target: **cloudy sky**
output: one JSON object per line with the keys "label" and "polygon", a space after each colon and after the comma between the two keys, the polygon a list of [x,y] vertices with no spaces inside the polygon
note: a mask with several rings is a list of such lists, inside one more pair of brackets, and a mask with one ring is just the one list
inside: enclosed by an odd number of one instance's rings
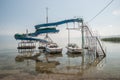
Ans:
{"label": "cloudy sky", "polygon": [[44,23],[47,21],[45,20],[46,14],[46,7],[50,8],[49,9],[48,13],[49,17],[49,22],[53,22],[76,17],[82,17],[87,24],[95,31],[99,32],[102,36],[116,35],[120,35],[120,0],[114,0],[111,5],[104,10],[100,15],[96,17],[93,21],[89,22],[88,21],[93,17],[111,1],[112,0],[0,0],[0,35],[13,35],[16,33],[22,33],[26,31],[27,28],[30,32],[34,32],[34,26],[38,24]]}

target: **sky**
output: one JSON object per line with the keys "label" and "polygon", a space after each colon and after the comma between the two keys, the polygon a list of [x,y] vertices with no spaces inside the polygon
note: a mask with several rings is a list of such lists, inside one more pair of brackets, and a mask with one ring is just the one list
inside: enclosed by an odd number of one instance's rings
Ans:
{"label": "sky", "polygon": [[[120,35],[120,0],[114,0],[111,5],[106,8],[101,14],[96,17],[93,21],[89,22],[88,21],[93,17],[111,1],[112,0],[0,0],[0,35],[13,35],[16,33],[24,33],[28,28],[29,32],[34,32],[35,30],[34,26],[38,24],[41,24],[46,22],[46,7],[48,7],[48,14],[49,18],[48,22],[54,22],[72,18],[77,17],[83,18],[85,23],[96,32],[99,32],[100,35],[103,36]],[[74,34],[75,36],[76,32],[74,32]],[[65,26],[64,24],[63,26]],[[63,32],[64,34],[64,31]]]}

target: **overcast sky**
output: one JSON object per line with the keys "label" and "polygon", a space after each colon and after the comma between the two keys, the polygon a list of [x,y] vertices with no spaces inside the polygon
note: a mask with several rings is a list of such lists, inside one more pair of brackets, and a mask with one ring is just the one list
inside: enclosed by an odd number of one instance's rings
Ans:
{"label": "overcast sky", "polygon": [[[68,19],[76,17],[82,17],[86,23],[110,2],[112,0],[0,0],[0,35],[13,35],[16,33],[22,33],[26,31],[27,28],[30,32],[34,32],[35,28],[33,27],[38,24],[45,23],[46,19],[45,20],[46,14],[46,7],[50,8],[49,9],[48,13],[49,17],[49,22],[62,21],[60,20]],[[98,16],[91,22],[87,24],[92,28],[92,29],[97,31],[103,36],[116,35],[120,35],[120,0],[114,0],[112,4],[107,8]]]}

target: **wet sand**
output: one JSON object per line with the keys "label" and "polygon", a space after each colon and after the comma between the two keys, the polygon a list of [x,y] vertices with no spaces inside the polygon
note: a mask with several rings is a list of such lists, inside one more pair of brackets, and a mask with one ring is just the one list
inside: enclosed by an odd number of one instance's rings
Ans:
{"label": "wet sand", "polygon": [[92,72],[90,75],[88,74],[81,76],[82,75],[67,74],[55,74],[49,73],[51,74],[46,73],[42,73],[41,75],[41,73],[37,74],[26,73],[19,70],[2,70],[4,71],[0,70],[2,71],[0,74],[0,80],[120,80],[120,76],[115,75],[117,76],[115,76],[103,74],[96,74],[98,73],[94,74],[96,73],[92,74]]}

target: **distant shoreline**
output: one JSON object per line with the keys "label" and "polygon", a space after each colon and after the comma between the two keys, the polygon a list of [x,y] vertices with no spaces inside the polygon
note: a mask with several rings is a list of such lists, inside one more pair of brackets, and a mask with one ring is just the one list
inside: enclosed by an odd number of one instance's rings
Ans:
{"label": "distant shoreline", "polygon": [[104,41],[108,42],[106,41],[111,42],[115,42],[120,43],[120,37],[112,37],[108,38],[103,38],[100,40]]}

